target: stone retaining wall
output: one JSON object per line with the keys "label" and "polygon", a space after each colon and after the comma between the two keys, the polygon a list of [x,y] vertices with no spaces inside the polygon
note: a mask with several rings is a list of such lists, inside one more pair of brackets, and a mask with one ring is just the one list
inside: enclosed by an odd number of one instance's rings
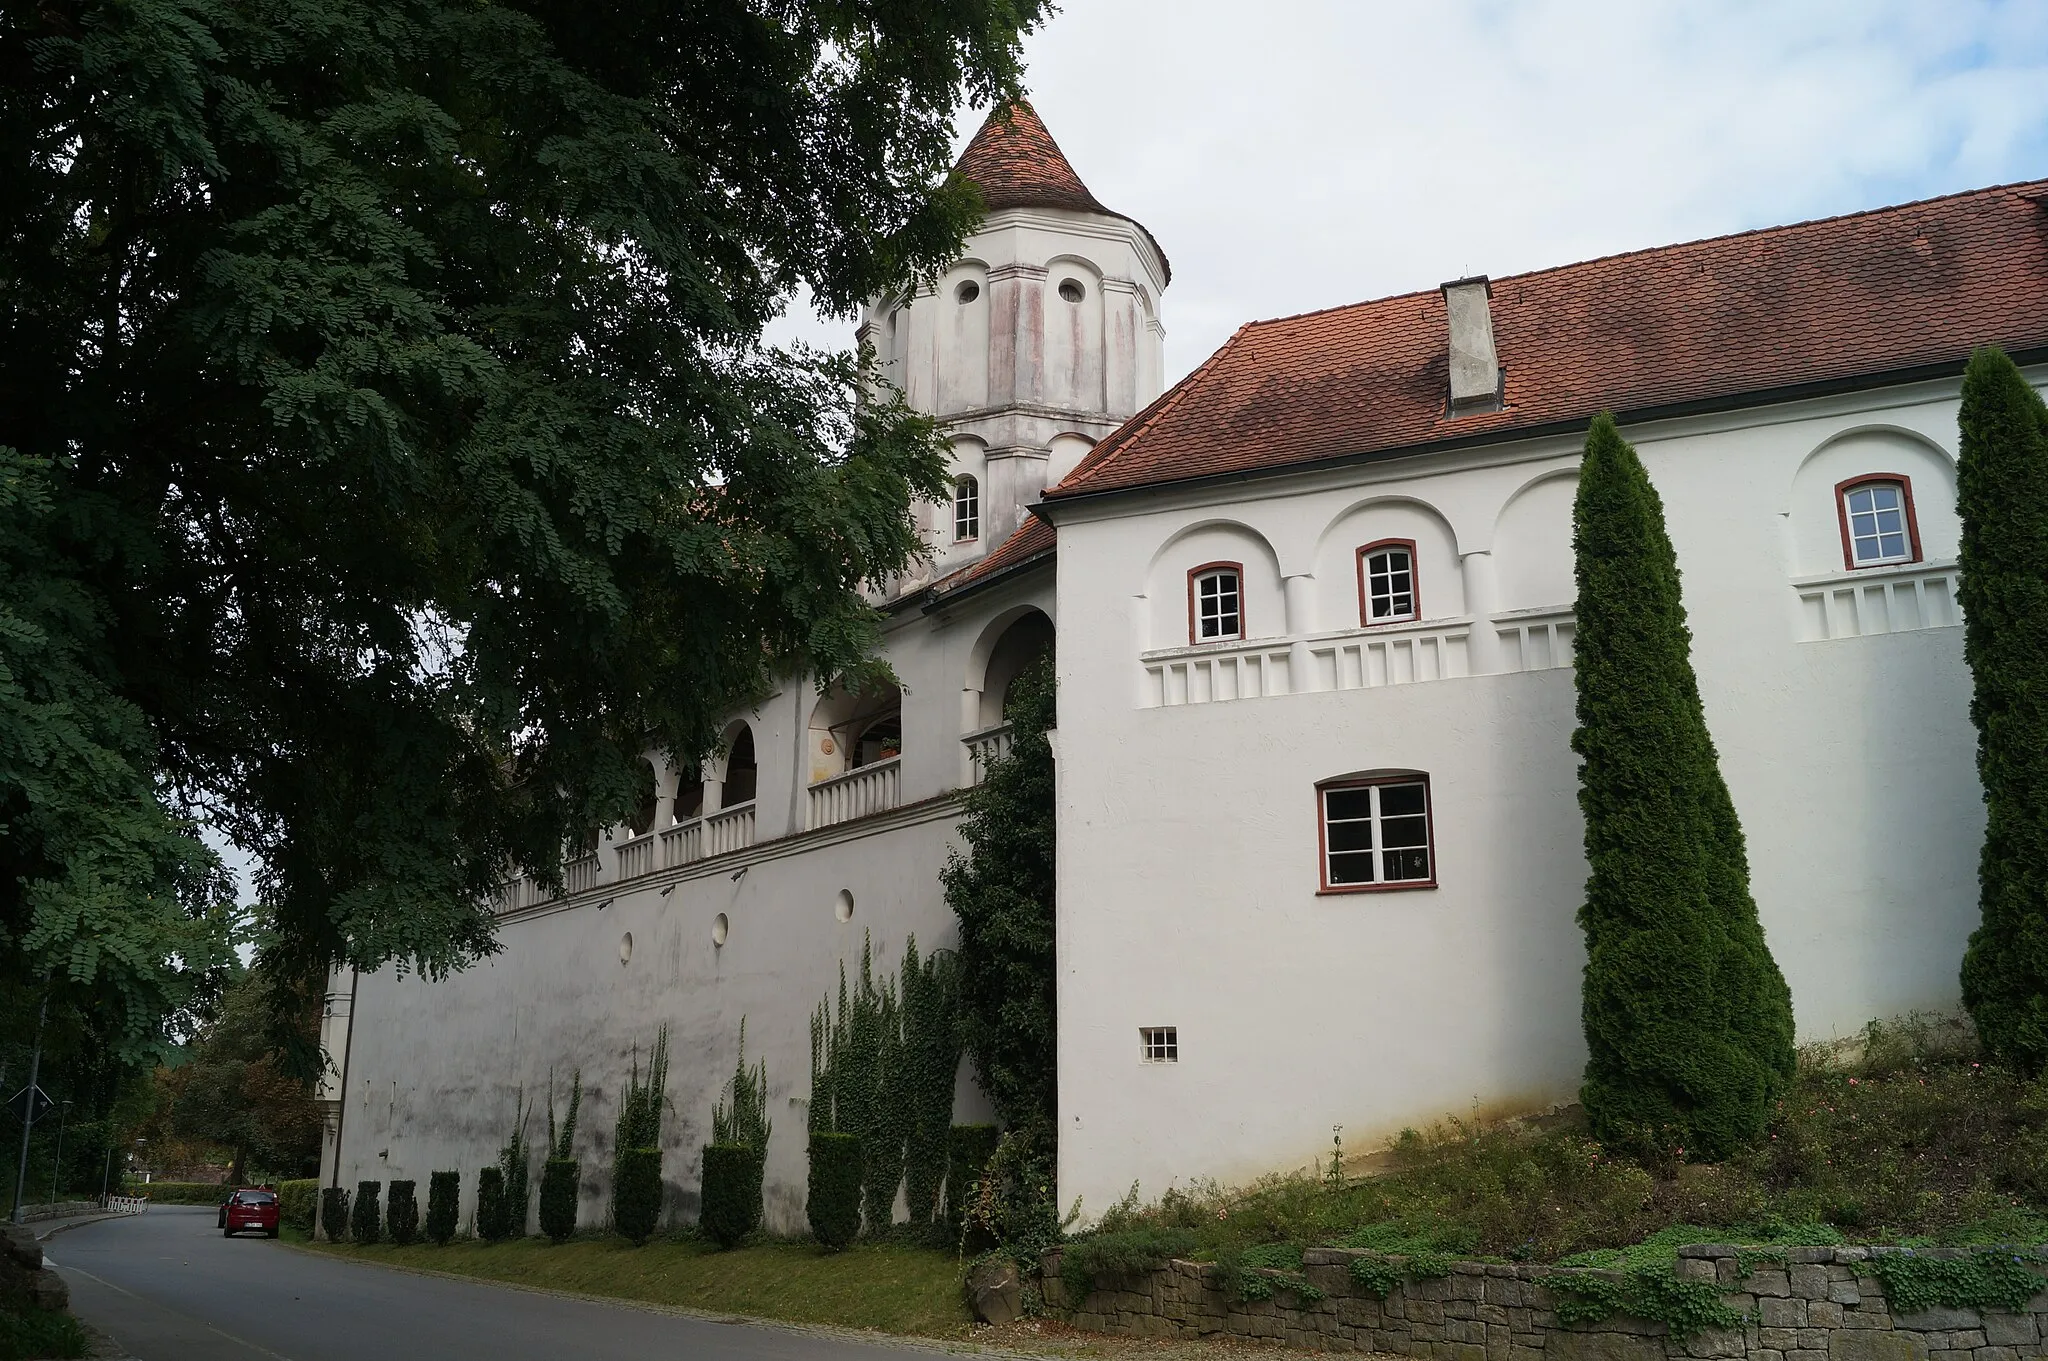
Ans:
{"label": "stone retaining wall", "polygon": [[1066,1301],[1055,1252],[1047,1255],[1044,1271],[1045,1300],[1079,1328],[1131,1336],[1165,1338],[1227,1335],[1270,1340],[1312,1350],[1373,1351],[1441,1361],[1673,1361],[1677,1358],[1753,1358],[1757,1361],[2011,1361],[2048,1356],[2048,1281],[2022,1312],[1942,1308],[1895,1316],[1868,1267],[1870,1248],[1785,1248],[1786,1262],[1762,1264],[1743,1277],[1736,1247],[1707,1245],[1680,1248],[1679,1276],[1724,1286],[1723,1302],[1746,1317],[1746,1325],[1672,1338],[1664,1324],[1621,1316],[1574,1328],[1560,1323],[1546,1277],[1582,1273],[1547,1266],[1456,1263],[1446,1278],[1399,1281],[1383,1301],[1352,1280],[1350,1261],[1367,1253],[1331,1248],[1309,1249],[1303,1275],[1327,1297],[1308,1305],[1281,1288],[1267,1301],[1242,1301],[1226,1298],[1211,1267],[1178,1260],[1139,1277],[1099,1282],[1083,1301]]}

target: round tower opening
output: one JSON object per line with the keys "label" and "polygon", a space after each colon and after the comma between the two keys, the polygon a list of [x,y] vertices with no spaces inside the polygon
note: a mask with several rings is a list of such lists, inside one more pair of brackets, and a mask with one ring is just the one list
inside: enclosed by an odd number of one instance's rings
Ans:
{"label": "round tower opening", "polygon": [[1071,278],[1066,278],[1058,286],[1058,294],[1061,299],[1071,304],[1078,304],[1086,297],[1086,287],[1078,280]]}

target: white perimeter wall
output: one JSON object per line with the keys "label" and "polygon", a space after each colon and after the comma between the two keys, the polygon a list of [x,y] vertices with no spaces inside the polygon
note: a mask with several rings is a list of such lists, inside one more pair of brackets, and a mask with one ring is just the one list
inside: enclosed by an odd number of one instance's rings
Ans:
{"label": "white perimeter wall", "polygon": [[[1574,1100],[1583,1057],[1579,1018],[1581,854],[1571,670],[1516,658],[1511,611],[1570,606],[1570,511],[1577,442],[1534,442],[1241,485],[1211,494],[1162,492],[1062,513],[1060,531],[1060,1197],[1097,1214],[1137,1180],[1148,1196],[1195,1177],[1243,1179],[1326,1155],[1335,1124],[1356,1153],[1409,1125]],[[1982,821],[1960,629],[1941,603],[1953,585],[1955,389],[1948,383],[1628,430],[1660,491],[1681,564],[1707,718],[1748,837],[1755,895],[1772,949],[1791,984],[1801,1040],[1851,1033],[1870,1018],[1957,1004],[1959,957],[1976,918],[1975,876]],[[1431,774],[1439,888],[1319,896],[1316,782],[1381,767]],[[1317,652],[1359,643],[1352,548],[1388,536],[1417,540],[1426,626],[1443,640],[1442,678],[1337,690]],[[1925,561],[1895,576],[1845,572],[1833,496],[1838,481],[1872,472],[1912,478]],[[1185,648],[1186,570],[1219,558],[1245,562],[1248,624],[1264,673],[1207,671]],[[1139,1028],[1177,1026],[1179,1062],[1144,1064]]]}

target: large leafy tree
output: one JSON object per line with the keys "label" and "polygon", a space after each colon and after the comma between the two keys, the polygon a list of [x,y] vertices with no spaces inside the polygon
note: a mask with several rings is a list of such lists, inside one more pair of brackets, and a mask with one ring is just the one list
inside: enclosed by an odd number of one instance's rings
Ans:
{"label": "large leafy tree", "polygon": [[1694,671],[1678,568],[1660,502],[1640,459],[1604,414],[1588,434],[1575,507],[1577,751],[1589,878],[1579,917],[1587,947],[1581,1010],[1589,1052],[1581,1098],[1601,1139],[1705,1160],[1723,1157],[1759,1134],[1794,1065],[1790,993],[1769,952],[1750,892],[1743,834],[1708,731]]}
{"label": "large leafy tree", "polygon": [[764,351],[761,329],[798,287],[836,310],[939,266],[978,211],[972,188],[943,179],[954,109],[1017,89],[1019,35],[1040,20],[1044,0],[914,0],[882,6],[815,0],[511,0],[0,0],[0,399],[12,492],[8,571],[27,558],[59,599],[0,645],[66,657],[81,700],[69,717],[32,711],[56,692],[0,707],[0,817],[37,817],[28,766],[58,783],[100,780],[107,826],[84,833],[94,850],[0,838],[7,947],[29,972],[91,953],[117,917],[141,972],[167,957],[192,914],[162,908],[204,862],[171,812],[201,813],[259,857],[273,978],[312,979],[336,961],[443,972],[492,949],[487,902],[510,866],[552,877],[565,840],[626,813],[646,743],[688,759],[713,743],[723,714],[791,664],[830,675],[867,666],[877,622],[854,588],[902,566],[918,545],[906,506],[940,489],[934,430],[896,405],[855,403],[850,359]]}
{"label": "large leafy tree", "polygon": [[2007,356],[1994,348],[1975,353],[1965,375],[1960,413],[1959,511],[1962,519],[1960,600],[1965,613],[1965,654],[1973,674],[1972,718],[1978,730],[1978,767],[1984,788],[1988,823],[1980,864],[1981,923],[1971,937],[1962,968],[1963,998],[1989,1053],[2029,1072],[2048,1068],[2048,506],[2048,406]]}
{"label": "large leafy tree", "polygon": [[[322,1117],[307,1083],[284,1071],[272,1053],[268,1004],[272,997],[257,974],[238,972],[226,985],[219,1014],[202,1028],[187,1047],[183,1064],[159,1071],[166,1100],[162,1130],[172,1136],[220,1147],[230,1152],[229,1182],[245,1182],[253,1169],[281,1176],[311,1175],[317,1168]],[[320,1011],[319,998],[302,996],[292,1018],[302,1046],[316,1043]]]}

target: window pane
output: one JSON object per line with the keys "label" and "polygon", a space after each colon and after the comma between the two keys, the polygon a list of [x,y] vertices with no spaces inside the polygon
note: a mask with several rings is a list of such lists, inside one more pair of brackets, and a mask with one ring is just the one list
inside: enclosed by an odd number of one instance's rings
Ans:
{"label": "window pane", "polygon": [[1388,881],[1404,881],[1425,880],[1430,877],[1426,850],[1418,849],[1390,850],[1382,852],[1384,864],[1384,879]]}
{"label": "window pane", "polygon": [[1361,850],[1370,850],[1373,846],[1372,823],[1362,820],[1347,822],[1332,822],[1327,828],[1327,849],[1333,852]]}
{"label": "window pane", "polygon": [[1327,790],[1325,794],[1326,816],[1331,819],[1362,819],[1370,816],[1371,810],[1370,802],[1371,790],[1363,788]]}
{"label": "window pane", "polygon": [[1887,558],[1902,558],[1907,556],[1906,541],[1902,534],[1887,534],[1880,539],[1880,556]]}
{"label": "window pane", "polygon": [[1374,882],[1373,875],[1373,852],[1366,851],[1332,855],[1328,857],[1329,869],[1329,883],[1333,885],[1348,885]]}
{"label": "window pane", "polygon": [[1382,844],[1388,847],[1403,847],[1426,846],[1428,838],[1427,818],[1418,815],[1384,819],[1381,824]]}
{"label": "window pane", "polygon": [[1868,514],[1874,509],[1873,499],[1874,488],[1864,487],[1851,490],[1847,496],[1847,503],[1852,514]]}
{"label": "window pane", "polygon": [[1380,787],[1380,809],[1383,815],[1421,814],[1424,810],[1424,786],[1418,782],[1413,784],[1386,785]]}

